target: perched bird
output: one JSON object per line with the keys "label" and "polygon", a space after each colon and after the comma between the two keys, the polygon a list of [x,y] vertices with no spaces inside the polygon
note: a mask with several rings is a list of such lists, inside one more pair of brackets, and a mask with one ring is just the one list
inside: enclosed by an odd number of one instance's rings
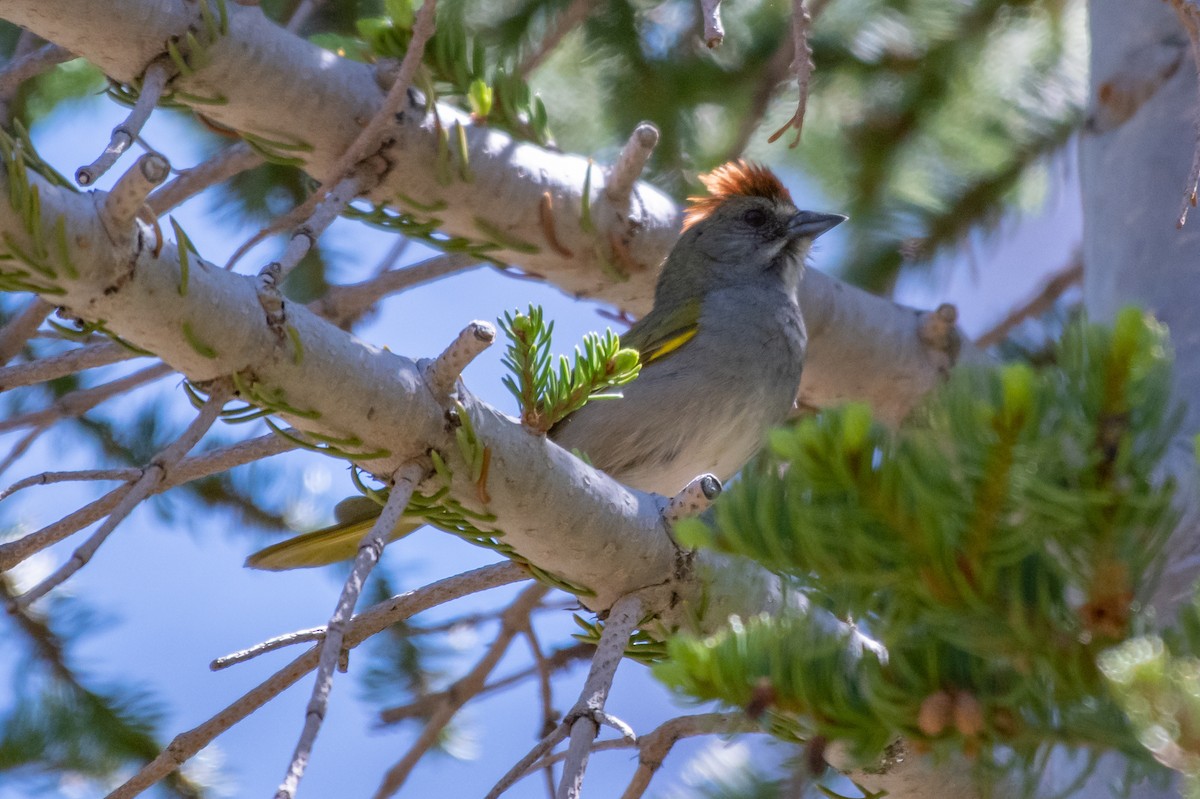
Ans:
{"label": "perched bird", "polygon": [[[548,434],[558,445],[585,453],[593,465],[633,488],[672,496],[699,474],[712,473],[724,482],[756,452],[767,430],[787,417],[797,394],[808,339],[797,299],[798,286],[812,241],[846,219],[843,215],[798,210],[778,177],[762,166],[736,160],[700,177],[709,195],[692,199],[684,218],[682,234],[663,264],[652,310],[621,336],[621,345],[638,350],[643,366],[637,379],[623,387],[621,400],[589,403],[557,424]],[[249,557],[248,567],[282,569],[319,565],[353,557],[362,534],[379,512],[377,505],[361,497],[340,504],[338,525],[281,542]],[[402,525],[392,540],[413,529]]]}

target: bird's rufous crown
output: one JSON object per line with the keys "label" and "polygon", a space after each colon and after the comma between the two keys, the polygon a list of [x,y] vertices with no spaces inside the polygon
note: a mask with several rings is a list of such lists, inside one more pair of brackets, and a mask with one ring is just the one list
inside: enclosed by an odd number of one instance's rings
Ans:
{"label": "bird's rufous crown", "polygon": [[725,164],[699,177],[709,193],[706,197],[689,197],[689,205],[684,214],[683,229],[686,230],[709,216],[715,209],[732,196],[756,196],[789,203],[793,202],[789,191],[769,169],[758,164],[739,159]]}

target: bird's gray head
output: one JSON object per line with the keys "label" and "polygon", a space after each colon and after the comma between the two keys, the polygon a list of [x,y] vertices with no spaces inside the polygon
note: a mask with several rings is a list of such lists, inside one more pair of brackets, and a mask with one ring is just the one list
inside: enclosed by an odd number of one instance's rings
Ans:
{"label": "bird's gray head", "polygon": [[695,290],[711,289],[717,286],[780,279],[787,288],[794,290],[810,246],[814,239],[846,219],[843,215],[798,211],[788,191],[774,174],[764,167],[739,160],[724,165],[700,177],[710,194],[703,197],[693,197],[685,215],[682,234],[664,267],[659,286],[675,293],[686,287]]}

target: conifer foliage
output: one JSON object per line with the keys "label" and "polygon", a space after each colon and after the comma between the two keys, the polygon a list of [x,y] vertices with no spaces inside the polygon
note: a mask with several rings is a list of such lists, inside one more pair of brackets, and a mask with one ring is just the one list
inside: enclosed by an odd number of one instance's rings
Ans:
{"label": "conifer foliage", "polygon": [[[657,674],[685,694],[796,717],[804,733],[847,744],[856,756],[870,760],[899,735],[944,754],[957,750],[978,756],[979,767],[998,767],[1016,755],[1031,777],[1052,745],[1138,754],[1139,741],[1105,675],[1119,683],[1126,708],[1151,691],[1145,672],[1164,660],[1162,645],[1144,641],[1110,653],[1110,648],[1149,626],[1139,603],[1153,584],[1156,558],[1174,525],[1172,482],[1155,477],[1177,419],[1168,402],[1170,354],[1162,327],[1135,309],[1126,309],[1112,329],[1080,322],[1068,330],[1058,349],[1058,366],[1038,371],[1022,363],[957,376],[928,402],[915,422],[895,432],[873,421],[869,409],[855,404],[773,433],[769,450],[717,501],[711,524],[690,519],[678,533],[686,541],[750,557],[783,575],[798,597],[857,624],[882,646],[877,651],[853,649],[846,634],[817,613],[747,619],[712,637],[677,636]],[[1200,637],[1176,635],[1178,655],[1196,655]],[[1179,678],[1162,678],[1156,694],[1178,693]],[[1166,714],[1162,705],[1134,714],[1144,728],[1146,716]]]}

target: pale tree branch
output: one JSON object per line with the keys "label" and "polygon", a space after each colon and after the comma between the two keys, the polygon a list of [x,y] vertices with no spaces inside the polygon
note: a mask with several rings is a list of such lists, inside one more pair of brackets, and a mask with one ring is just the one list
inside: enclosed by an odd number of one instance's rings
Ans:
{"label": "pale tree branch", "polygon": [[612,720],[605,713],[605,705],[617,669],[624,656],[629,637],[642,619],[644,603],[639,595],[631,594],[623,597],[614,604],[608,616],[586,681],[575,707],[567,714],[563,724],[569,731],[569,744],[562,774],[557,793],[557,799],[577,799],[581,795],[583,779],[591,747],[602,722]]}
{"label": "pale tree branch", "polygon": [[278,262],[278,281],[284,280],[315,245],[317,240],[340,214],[349,202],[364,189],[367,178],[365,173],[358,172],[343,179],[319,202],[308,219],[295,230]]}
{"label": "pale tree branch", "polygon": [[[475,239],[480,235],[478,219],[520,240],[547,244],[534,250],[496,250],[497,258],[552,281],[569,294],[603,300],[637,315],[648,310],[658,266],[678,235],[680,208],[653,185],[638,183],[636,213],[620,214],[603,198],[591,207],[591,228],[582,224],[581,193],[589,168],[587,159],[518,142],[446,105],[406,109],[391,130],[396,142],[385,154],[392,166],[368,198],[390,204],[399,191],[421,202],[443,202],[446,209],[437,213],[446,233]],[[284,130],[304,145],[308,172],[322,179],[342,174],[337,162],[363,130],[355,120],[374,119],[384,102],[371,66],[337,58],[265,20],[260,13],[229,5],[230,29],[220,40],[221,56],[190,76],[176,78],[180,91],[204,97],[220,93],[229,101],[221,106],[205,105],[196,109],[228,128],[272,138]],[[804,406],[823,407],[852,399],[869,402],[884,421],[898,421],[955,363],[949,352],[931,351],[915,336],[916,312],[848,286],[810,268],[801,287],[800,300],[811,338],[799,398]],[[116,0],[101,7],[68,0],[7,0],[4,15],[94,62],[115,80],[129,82],[159,53],[160,44],[192,21],[182,7],[155,5],[151,14],[148,0]],[[433,111],[444,126],[462,125],[475,181],[441,185],[436,164],[438,133]],[[638,266],[618,281],[602,268],[597,251],[606,249],[616,233],[630,262]],[[546,239],[543,209],[547,195],[552,199],[554,242]],[[591,174],[593,198],[603,186],[602,174]],[[118,39],[124,43],[119,52],[100,43]],[[299,73],[307,76],[302,87],[293,79]]]}
{"label": "pale tree branch", "polygon": [[101,211],[101,219],[110,230],[116,231],[128,229],[140,213],[151,190],[165,179],[169,173],[169,164],[161,155],[146,153],[140,157],[133,167],[126,171],[106,196]]}
{"label": "pale tree branch", "polygon": [[502,615],[500,629],[482,656],[472,669],[445,692],[444,699],[431,714],[422,731],[401,760],[388,770],[374,796],[379,799],[394,795],[403,785],[412,770],[431,747],[436,744],[443,730],[460,708],[484,689],[486,680],[508,649],[513,639],[528,623],[529,615],[549,590],[545,585],[535,584],[525,589]]}
{"label": "pale tree branch", "polygon": [[314,312],[328,319],[339,327],[345,328],[360,318],[382,298],[446,276],[477,267],[480,261],[465,254],[449,253],[432,257],[418,263],[395,269],[390,269],[363,282],[345,285],[331,286],[324,296],[308,305]]}
{"label": "pale tree branch", "polygon": [[786,123],[768,138],[768,143],[772,143],[790,129],[796,129],[796,135],[788,148],[795,148],[801,140],[813,67],[812,52],[808,42],[808,37],[812,19],[803,0],[793,0],[792,22],[793,56],[791,68],[796,77],[799,97],[796,110]]}
{"label": "pale tree branch", "polygon": [[[555,670],[543,651],[539,638],[529,618],[524,633],[529,645],[534,662],[534,669],[537,675],[542,714],[542,723],[538,736],[544,736],[553,730],[556,725],[558,715],[553,706],[553,694],[552,677]],[[542,771],[544,776],[548,796],[553,798],[555,791],[555,776],[552,764],[546,764]]]}
{"label": "pale tree branch", "polygon": [[27,427],[45,427],[62,419],[80,416],[108,399],[170,374],[173,370],[168,365],[160,363],[146,368],[122,378],[90,388],[77,390],[62,396],[49,407],[0,421],[0,433]]}
{"label": "pale tree branch", "polygon": [[95,470],[83,470],[63,472],[54,472],[48,471],[19,480],[14,483],[0,493],[0,502],[22,489],[65,482],[102,481],[113,481],[128,482],[141,476],[142,470],[134,468]]}
{"label": "pale tree branch", "polygon": [[[704,735],[732,735],[744,733],[765,733],[761,726],[742,712],[715,712],[678,717],[668,720],[650,732],[640,736],[635,740],[621,738],[596,741],[591,748],[592,753],[598,752],[631,749],[638,749],[638,768],[620,799],[639,799],[644,793],[676,742],[682,739]],[[538,770],[548,767],[565,759],[568,755],[565,751],[548,755],[532,765],[522,776],[527,776]]]}
{"label": "pale tree branch", "polygon": [[[1176,223],[1181,229],[1186,222],[1189,210],[1197,205],[1197,187],[1200,182],[1200,84],[1197,85],[1197,96],[1192,110],[1195,135],[1191,163],[1185,183],[1184,197]],[[1195,72],[1200,77],[1200,9],[1193,0],[1170,0],[1170,4],[1175,11],[1183,28],[1187,35]]]}
{"label": "pale tree branch", "polygon": [[291,799],[295,794],[326,712],[335,669],[341,657],[343,640],[363,585],[380,556],[387,538],[399,522],[417,484],[423,475],[423,469],[415,464],[405,464],[394,475],[386,505],[360,544],[351,572],[347,578],[318,648],[320,654],[316,679],[306,711],[303,729],[284,778],[276,792],[276,799]]}
{"label": "pale tree branch", "polygon": [[609,200],[615,208],[627,208],[630,200],[631,193],[646,164],[659,140],[659,131],[652,123],[642,122],[635,129],[620,153],[616,162],[609,173],[605,192]]}
{"label": "pale tree branch", "polygon": [[[453,686],[445,690],[426,694],[404,705],[384,709],[379,712],[379,722],[383,725],[398,724],[411,718],[428,716],[452,699]],[[595,648],[590,644],[581,642],[555,651],[545,658],[546,668],[552,673],[556,673],[579,661],[588,659]],[[516,672],[487,684],[475,694],[476,698],[514,686],[539,675],[539,669],[536,665]]]}
{"label": "pale tree branch", "polygon": [[[322,185],[299,206],[253,236],[236,251],[225,267],[230,269],[244,253],[267,236],[301,220],[310,219],[331,194],[349,195],[341,204],[341,208],[361,190],[367,187],[365,173],[357,177],[353,174],[361,168],[359,164],[377,152],[382,144],[388,128],[395,124],[395,116],[408,101],[408,93],[424,53],[424,47],[435,31],[437,0],[427,0],[417,12],[409,45],[392,85],[378,110],[334,163],[330,174],[322,180]],[[375,164],[371,169],[378,169],[381,165]],[[345,181],[356,181],[352,186]]]}
{"label": "pale tree branch", "polygon": [[441,402],[447,403],[464,368],[495,341],[496,329],[491,323],[476,320],[467,325],[456,338],[428,367],[425,372],[425,379],[430,389]]}
{"label": "pale tree branch", "polygon": [[297,644],[324,640],[326,628],[322,626],[288,633],[277,636],[242,650],[217,658],[210,662],[210,670],[217,671],[248,661],[261,655]]}
{"label": "pale tree branch", "polygon": [[[701,735],[742,733],[761,731],[759,725],[742,713],[708,713],[674,718],[664,723],[654,730],[640,737],[637,742],[638,756],[638,767],[620,799],[639,799],[649,787],[651,781],[675,743],[682,739]],[[617,741],[619,745],[625,741]]]}
{"label": "pale tree branch", "polygon": [[299,32],[310,17],[324,4],[325,0],[301,0],[289,18],[286,25],[286,30],[295,33]]}
{"label": "pale tree branch", "polygon": [[[178,768],[210,743],[220,734],[248,716],[317,667],[319,659],[319,647],[314,647],[198,726],[175,737],[162,753],[127,781],[109,794],[105,799],[132,799]],[[381,631],[418,613],[467,595],[527,579],[529,574],[512,562],[503,562],[447,578],[379,603],[351,620],[341,645],[350,650]]]}
{"label": "pale tree branch", "polygon": [[181,171],[175,178],[152,193],[147,199],[146,204],[155,215],[163,214],[210,187],[230,179],[236,175],[265,163],[264,159],[244,141],[239,141],[223,149],[207,160],[193,168]]}
{"label": "pale tree branch", "polygon": [[103,341],[69,350],[57,355],[43,357],[33,361],[0,368],[0,392],[58,379],[76,373],[143,356],[113,341]]}
{"label": "pale tree branch", "polygon": [[108,145],[98,158],[90,165],[79,168],[75,175],[76,181],[83,186],[90,186],[113,166],[120,157],[134,142],[160,99],[169,77],[169,62],[164,58],[151,64],[144,73],[139,96],[133,108],[125,120],[113,128]]}

